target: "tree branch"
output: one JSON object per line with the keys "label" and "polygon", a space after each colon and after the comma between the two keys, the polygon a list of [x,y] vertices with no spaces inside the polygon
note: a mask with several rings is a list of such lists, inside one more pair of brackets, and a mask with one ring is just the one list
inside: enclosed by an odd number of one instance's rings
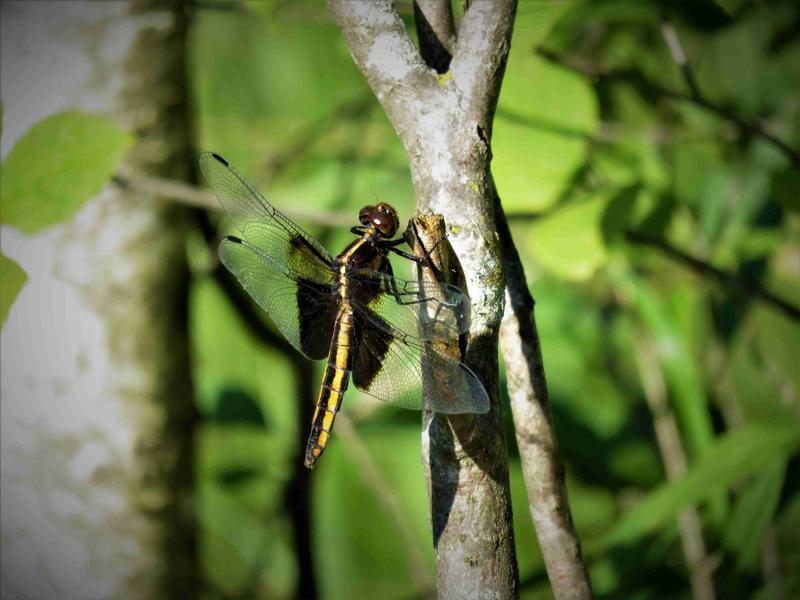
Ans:
{"label": "tree branch", "polygon": [[[782,139],[768,131],[759,123],[755,121],[749,121],[737,114],[735,110],[730,107],[715,103],[700,95],[682,93],[668,88],[661,84],[650,80],[636,70],[606,71],[595,67],[585,61],[576,60],[555,53],[540,47],[536,52],[543,57],[555,63],[569,68],[595,81],[602,79],[610,80],[615,79],[629,81],[645,92],[655,96],[659,96],[673,100],[690,102],[714,114],[718,117],[733,123],[741,133],[758,136],[769,142],[785,155],[790,162],[796,167],[800,167],[800,152],[791,146]],[[686,83],[691,88],[697,84]]]}
{"label": "tree branch", "polygon": [[495,191],[495,215],[500,246],[506,273],[506,308],[500,331],[500,345],[506,369],[507,383],[518,445],[529,502],[529,510],[534,523],[554,595],[557,599],[583,599],[592,597],[591,585],[583,562],[579,539],[575,530],[568,501],[563,468],[552,423],[552,417],[538,334],[533,313],[534,301],[528,289],[523,267],[509,229],[499,197]]}
{"label": "tree branch", "polygon": [[415,22],[421,55],[426,64],[441,74],[446,72],[449,68],[455,44],[455,27],[451,4],[450,0],[413,0]]}
{"label": "tree branch", "polygon": [[464,99],[468,100],[468,116],[478,121],[487,131],[491,130],[491,122],[499,94],[511,41],[514,20],[517,4],[516,0],[497,0],[492,2],[475,2],[469,6],[460,23],[455,51],[451,65],[454,82]]}
{"label": "tree branch", "polygon": [[763,287],[756,281],[748,280],[703,261],[671,245],[666,241],[635,230],[626,230],[625,235],[627,240],[634,243],[657,248],[670,258],[688,267],[695,272],[701,275],[708,276],[723,284],[738,290],[745,295],[758,299],[780,310],[787,316],[796,321],[800,321],[800,308],[781,298]]}
{"label": "tree branch", "polygon": [[[171,179],[150,176],[128,166],[121,165],[114,179],[118,185],[146,194],[173,201],[177,203],[207,210],[216,211],[221,209],[219,202],[210,190]],[[281,211],[293,220],[299,220],[325,227],[340,226],[350,226],[353,222],[353,216],[340,211],[321,211],[317,209],[311,209],[305,210],[295,205],[291,207],[280,207]]]}
{"label": "tree branch", "polygon": [[[467,40],[456,41],[456,54],[450,66],[455,78],[436,78],[423,62],[388,2],[353,2],[349,0],[328,0],[349,44],[351,53],[381,102],[402,141],[409,159],[419,212],[438,214],[449,226],[449,239],[463,266],[466,286],[472,299],[470,341],[464,361],[484,385],[490,396],[490,412],[482,415],[425,415],[423,422],[423,456],[429,488],[437,569],[437,596],[444,598],[479,597],[510,598],[518,594],[518,578],[514,545],[507,458],[498,393],[497,335],[503,310],[503,268],[494,234],[493,202],[487,183],[489,176],[488,136],[507,55],[516,2],[509,0],[471,4],[460,30]],[[457,59],[460,83],[455,81]]]}
{"label": "tree branch", "polygon": [[[431,502],[431,517],[435,546],[437,550],[437,592],[441,598],[484,597],[489,590],[494,590],[501,597],[515,597],[518,592],[516,565],[513,553],[513,538],[502,538],[512,534],[509,522],[504,522],[511,514],[505,441],[498,406],[496,345],[491,360],[486,356],[488,343],[485,339],[472,339],[467,353],[481,352],[484,356],[482,364],[468,361],[488,387],[492,409],[485,415],[448,415],[425,412],[423,418],[423,458]],[[416,218],[412,245],[417,256],[430,256],[430,262],[419,264],[421,278],[436,283],[462,283],[463,275],[458,260],[447,241],[444,219],[439,215],[421,215]],[[455,340],[447,347],[438,346],[437,351],[447,354],[455,360],[462,360],[465,346]],[[464,556],[480,557],[480,571],[464,567]],[[425,394],[430,382],[425,381]]]}
{"label": "tree branch", "polygon": [[399,135],[403,137],[408,128],[408,114],[417,114],[420,109],[418,103],[422,89],[434,90],[437,86],[436,80],[428,69],[407,33],[403,23],[393,6],[391,0],[371,0],[367,2],[347,0],[328,0],[328,5],[349,46],[353,59],[366,78],[374,93],[381,103]]}

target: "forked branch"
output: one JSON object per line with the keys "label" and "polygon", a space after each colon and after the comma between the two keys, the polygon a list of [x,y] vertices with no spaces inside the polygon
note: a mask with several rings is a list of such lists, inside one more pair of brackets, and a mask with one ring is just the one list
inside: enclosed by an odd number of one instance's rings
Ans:
{"label": "forked branch", "polygon": [[509,0],[474,3],[467,9],[449,66],[452,77],[440,75],[448,59],[440,51],[452,44],[445,4],[432,0],[417,3],[418,18],[425,14],[430,28],[420,36],[423,52],[418,52],[390,1],[356,2],[349,0],[327,0],[355,60],[388,115],[408,154],[419,211],[440,214],[450,228],[448,239],[463,264],[473,308],[470,346],[464,361],[480,379],[489,393],[491,408],[488,414],[472,416],[428,415],[424,421],[423,454],[430,493],[437,563],[437,595],[442,598],[483,597],[511,598],[517,596],[518,578],[513,540],[507,457],[498,397],[497,335],[503,310],[503,270],[493,234],[493,204],[486,185],[489,171],[487,137],[507,55],[516,2]]}

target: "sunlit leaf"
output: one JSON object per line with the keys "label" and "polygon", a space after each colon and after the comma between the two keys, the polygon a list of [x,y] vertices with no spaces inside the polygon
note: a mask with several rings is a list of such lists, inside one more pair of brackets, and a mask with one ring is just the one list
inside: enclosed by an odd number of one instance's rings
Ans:
{"label": "sunlit leaf", "polygon": [[530,227],[529,242],[531,250],[537,262],[560,277],[569,280],[583,280],[588,278],[603,264],[607,255],[601,229],[603,215],[609,199],[607,196],[598,196],[592,200],[571,204],[536,222]]}
{"label": "sunlit leaf", "polygon": [[0,326],[4,323],[12,305],[27,280],[27,276],[23,269],[14,261],[0,253]]}
{"label": "sunlit leaf", "polygon": [[[566,184],[584,160],[588,141],[593,135],[598,125],[597,104],[592,87],[579,75],[539,57],[534,51],[543,34],[538,27],[526,27],[524,21],[518,28],[507,66],[495,121],[492,144],[494,156],[492,167],[506,211],[540,211],[549,207],[558,199]],[[533,11],[529,18],[535,20],[542,18],[542,13],[549,14],[551,20],[567,7],[567,3],[550,3],[548,10]],[[536,7],[547,6],[537,2]],[[542,23],[550,23],[546,17]]]}
{"label": "sunlit leaf", "polygon": [[25,232],[34,232],[69,218],[79,210],[83,203],[99,192],[102,186],[109,181],[124,154],[133,142],[133,137],[107,118],[75,112],[64,112],[49,117],[37,123],[16,143],[2,164],[2,222],[10,224]]}

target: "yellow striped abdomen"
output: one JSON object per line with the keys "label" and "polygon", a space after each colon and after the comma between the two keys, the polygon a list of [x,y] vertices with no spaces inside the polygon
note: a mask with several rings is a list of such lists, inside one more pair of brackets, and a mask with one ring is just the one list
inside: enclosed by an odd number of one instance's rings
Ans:
{"label": "yellow striped abdomen", "polygon": [[313,418],[305,455],[305,467],[312,468],[325,449],[329,440],[336,414],[340,408],[343,396],[347,388],[352,367],[353,347],[353,314],[350,306],[345,301],[339,310],[335,324],[327,363]]}

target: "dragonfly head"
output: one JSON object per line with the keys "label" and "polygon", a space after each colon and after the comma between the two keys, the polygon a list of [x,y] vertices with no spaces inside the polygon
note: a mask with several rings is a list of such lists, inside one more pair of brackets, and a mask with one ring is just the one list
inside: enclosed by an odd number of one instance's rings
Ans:
{"label": "dragonfly head", "polygon": [[373,228],[379,232],[382,237],[390,238],[395,235],[399,227],[399,219],[395,210],[392,206],[384,203],[380,203],[376,205],[368,205],[362,208],[359,213],[359,220],[362,225]]}

